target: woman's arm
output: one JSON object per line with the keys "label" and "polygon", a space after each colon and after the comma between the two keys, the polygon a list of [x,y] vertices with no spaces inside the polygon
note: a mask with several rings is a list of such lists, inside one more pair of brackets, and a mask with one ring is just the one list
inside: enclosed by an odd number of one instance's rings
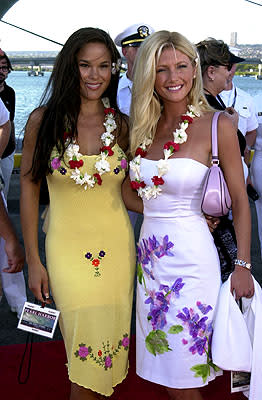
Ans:
{"label": "woman's arm", "polygon": [[24,265],[24,252],[22,247],[19,242],[18,238],[13,225],[8,215],[6,208],[5,203],[2,196],[2,193],[0,193],[0,235],[5,241],[5,250],[7,255],[8,261],[8,267],[4,268],[3,272],[13,273],[20,272]]}
{"label": "woman's arm", "polygon": [[131,188],[129,175],[127,176],[122,185],[122,197],[125,205],[128,210],[143,214],[143,203],[142,199],[138,196],[136,191]]}
{"label": "woman's arm", "polygon": [[[234,226],[237,242],[237,258],[250,263],[251,228],[251,222],[250,209],[245,184],[242,164],[237,136],[234,128],[231,122],[225,114],[221,114],[218,123],[218,145],[220,162],[228,186],[232,201],[232,209]],[[235,291],[237,300],[241,297],[252,297],[254,291],[254,287],[252,277],[250,271],[244,267],[236,266],[232,275],[231,286],[231,290]]]}
{"label": "woman's arm", "polygon": [[28,265],[29,279],[29,287],[37,299],[42,302],[46,301],[49,297],[48,277],[46,269],[42,264],[40,259],[38,247],[38,227],[39,205],[40,182],[36,183],[32,182],[32,175],[30,171],[35,147],[38,130],[39,129],[42,117],[42,110],[35,110],[29,118],[26,127],[24,142],[22,155],[20,184],[21,188],[20,204],[21,222],[24,242],[25,246],[26,260]]}

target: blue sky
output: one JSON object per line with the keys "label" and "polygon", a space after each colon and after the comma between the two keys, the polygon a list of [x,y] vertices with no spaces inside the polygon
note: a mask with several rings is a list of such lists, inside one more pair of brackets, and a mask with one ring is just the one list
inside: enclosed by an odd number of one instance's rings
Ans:
{"label": "blue sky", "polygon": [[[107,31],[113,38],[126,27],[134,23],[148,23],[157,30],[166,29],[179,32],[195,43],[210,36],[229,43],[231,32],[238,32],[238,43],[243,44],[262,43],[261,25],[262,17],[262,8],[243,0],[159,0],[132,0],[127,2],[112,0],[46,0],[42,1],[32,0],[19,0],[8,12],[3,19],[11,23],[45,36],[62,43],[76,30],[85,26],[92,26],[101,28]],[[30,50],[60,50],[59,46],[16,29],[0,22],[0,47],[7,51]]]}

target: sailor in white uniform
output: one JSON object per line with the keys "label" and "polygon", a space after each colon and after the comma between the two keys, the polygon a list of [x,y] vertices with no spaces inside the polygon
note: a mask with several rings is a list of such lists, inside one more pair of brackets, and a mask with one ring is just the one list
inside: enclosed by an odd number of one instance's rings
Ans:
{"label": "sailor in white uniform", "polygon": [[[258,126],[255,110],[255,105],[252,97],[246,92],[239,88],[234,85],[233,78],[236,71],[237,63],[244,61],[245,59],[234,55],[235,60],[230,71],[230,75],[227,87],[227,89],[223,91],[217,96],[219,101],[223,102],[226,107],[231,107],[235,109],[239,115],[238,128],[245,137],[247,145],[245,153],[245,160],[248,164],[250,156],[250,148],[254,145],[256,137],[256,130]],[[248,170],[247,166],[243,163],[245,177],[247,180]]]}
{"label": "sailor in white uniform", "polygon": [[127,64],[127,70],[120,79],[118,89],[117,99],[119,110],[129,116],[132,92],[132,84],[133,68],[136,55],[140,45],[154,30],[151,26],[143,23],[138,23],[140,24],[135,24],[128,27],[124,31],[117,35],[114,41],[116,45],[122,48],[122,55],[126,58]]}
{"label": "sailor in white uniform", "polygon": [[[117,35],[114,41],[117,46],[121,47],[123,56],[126,58],[127,64],[127,70],[122,76],[119,81],[117,96],[117,100],[118,106],[121,112],[129,116],[130,110],[131,101],[132,93],[132,86],[133,68],[138,49],[141,44],[150,34],[154,32],[153,28],[147,24],[142,23],[138,23],[130,26],[122,32]],[[133,228],[135,228],[136,223],[138,216],[138,214],[132,211],[128,211],[128,212]]]}
{"label": "sailor in white uniform", "polygon": [[[16,313],[18,317],[20,317],[23,307],[25,301],[27,300],[25,283],[24,276],[22,271],[14,273],[9,273],[2,271],[8,267],[8,256],[5,250],[5,240],[0,236],[0,271],[2,282],[2,288],[5,295],[7,301],[12,311]],[[6,143],[2,143],[3,135],[2,129],[9,120],[9,112],[0,98],[0,128],[1,132],[0,139],[0,154],[1,156],[9,139],[10,126],[8,126],[8,133]],[[2,196],[4,189],[3,185],[3,190],[0,195],[3,197],[3,201],[6,207],[6,199]],[[23,265],[23,253],[19,254],[19,257],[21,254],[21,262]],[[1,158],[0,160],[0,172],[1,170]]]}

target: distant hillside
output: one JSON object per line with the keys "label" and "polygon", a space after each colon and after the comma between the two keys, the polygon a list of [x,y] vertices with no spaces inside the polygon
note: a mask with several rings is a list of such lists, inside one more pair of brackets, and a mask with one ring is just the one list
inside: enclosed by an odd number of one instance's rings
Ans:
{"label": "distant hillside", "polygon": [[[240,50],[239,51],[239,55],[245,58],[252,58],[261,59],[262,61],[262,44],[237,44],[235,47]],[[13,57],[55,57],[58,53],[58,51],[9,51],[11,52],[7,52],[8,56]]]}
{"label": "distant hillside", "polygon": [[262,44],[256,44],[252,45],[248,44],[238,44],[235,46],[239,49],[240,49],[239,55],[245,58],[258,58],[262,60]]}
{"label": "distant hillside", "polygon": [[58,53],[58,51],[10,51],[6,54],[10,57],[56,57],[56,56]]}

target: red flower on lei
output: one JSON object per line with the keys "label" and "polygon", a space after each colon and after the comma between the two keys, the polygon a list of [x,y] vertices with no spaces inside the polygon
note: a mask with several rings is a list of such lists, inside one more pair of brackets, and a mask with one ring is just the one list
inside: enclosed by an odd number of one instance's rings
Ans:
{"label": "red flower on lei", "polygon": [[164,183],[164,181],[162,177],[155,176],[154,175],[152,179],[151,179],[155,186],[163,185]]}
{"label": "red flower on lei", "polygon": [[171,153],[178,151],[179,151],[179,146],[180,148],[179,144],[176,143],[172,141],[168,141],[166,144],[165,142],[164,149],[170,150],[173,152]]}
{"label": "red flower on lei", "polygon": [[93,175],[95,179],[97,184],[100,185],[102,184],[102,180],[100,175],[97,173],[93,174]]}
{"label": "red flower on lei", "polygon": [[115,115],[116,113],[115,109],[111,108],[106,108],[105,107],[104,112],[106,115],[111,113],[111,114]]}
{"label": "red flower on lei", "polygon": [[140,155],[143,159],[147,154],[147,151],[144,150],[140,147],[139,146],[136,150],[135,155],[136,156]]}
{"label": "red flower on lei", "polygon": [[82,167],[84,163],[83,164],[83,160],[78,160],[80,161],[74,160],[70,160],[69,163],[70,168],[73,169]]}
{"label": "red flower on lei", "polygon": [[142,188],[146,187],[146,185],[144,181],[138,182],[140,181],[134,180],[136,181],[131,181],[130,183],[131,187],[133,190],[137,190],[141,187]]}
{"label": "red flower on lei", "polygon": [[183,122],[186,121],[190,124],[193,122],[193,118],[188,115],[181,115],[181,118]]}
{"label": "red flower on lei", "polygon": [[102,146],[100,149],[101,152],[106,152],[106,151],[108,152],[108,156],[112,156],[114,153],[114,152],[110,146]]}

